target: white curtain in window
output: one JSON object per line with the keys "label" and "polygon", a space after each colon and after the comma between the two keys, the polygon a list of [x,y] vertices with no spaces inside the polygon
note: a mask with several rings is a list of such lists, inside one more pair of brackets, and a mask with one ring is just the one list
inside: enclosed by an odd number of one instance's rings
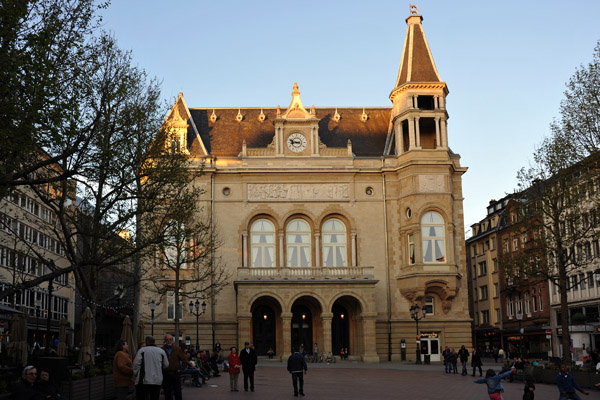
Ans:
{"label": "white curtain in window", "polygon": [[301,219],[296,219],[288,223],[286,230],[287,256],[287,267],[309,267],[311,263],[311,251],[310,228],[307,222]]}
{"label": "white curtain in window", "polygon": [[275,232],[274,225],[269,220],[261,219],[254,222],[251,228],[251,253],[252,267],[275,267]]}
{"label": "white curtain in window", "polygon": [[322,230],[323,244],[323,266],[328,267],[343,267],[347,266],[346,227],[344,223],[338,219],[328,219],[323,226]]}
{"label": "white curtain in window", "polygon": [[440,214],[430,211],[423,216],[421,220],[423,251],[423,259],[425,263],[441,263],[445,262],[445,244],[444,221]]}

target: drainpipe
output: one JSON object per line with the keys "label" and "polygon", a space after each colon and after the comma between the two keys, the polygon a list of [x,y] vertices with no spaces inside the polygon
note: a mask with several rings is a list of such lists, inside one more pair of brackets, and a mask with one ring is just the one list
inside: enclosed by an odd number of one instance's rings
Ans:
{"label": "drainpipe", "polygon": [[388,361],[390,362],[392,359],[392,335],[391,312],[390,272],[389,267],[389,248],[388,241],[387,212],[386,189],[386,182],[385,175],[383,170],[385,165],[385,161],[382,156],[381,163],[382,174],[383,196],[384,227],[385,255],[386,272],[387,280],[386,284],[387,290],[387,312],[388,334]]}
{"label": "drainpipe", "polygon": [[214,262],[215,258],[214,235],[214,214],[215,192],[215,183],[216,163],[213,158],[213,167],[215,170],[211,175],[211,214],[210,218],[211,240],[212,243],[211,248],[211,289],[210,293],[211,299],[211,319],[212,341],[212,352],[215,348],[215,307],[214,284]]}

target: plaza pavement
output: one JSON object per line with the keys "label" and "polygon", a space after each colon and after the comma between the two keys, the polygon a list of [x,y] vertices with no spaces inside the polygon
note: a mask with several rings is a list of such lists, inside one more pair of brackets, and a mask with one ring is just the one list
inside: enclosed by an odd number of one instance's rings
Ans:
{"label": "plaza pavement", "polygon": [[[475,384],[472,375],[465,376],[445,374],[441,362],[434,365],[418,365],[396,362],[373,364],[339,362],[332,364],[308,364],[308,373],[305,377],[305,399],[340,399],[347,400],[360,399],[375,400],[398,399],[461,400],[482,400],[488,398],[485,384]],[[229,388],[229,376],[225,372],[219,377],[210,379],[205,386],[198,388],[185,386],[183,392],[183,400],[204,399],[269,400],[294,399],[291,377],[283,363],[261,359],[255,374],[255,392],[244,392],[242,374],[239,378],[238,392],[231,392]],[[559,395],[556,385],[536,384],[535,400],[549,400],[558,399]],[[507,383],[502,383],[505,389],[504,400],[519,400],[523,398],[523,382]],[[600,400],[600,390],[589,389],[590,396],[580,395],[585,400]],[[499,372],[500,364],[490,363],[488,359],[484,364],[484,375],[487,368],[492,368]]]}

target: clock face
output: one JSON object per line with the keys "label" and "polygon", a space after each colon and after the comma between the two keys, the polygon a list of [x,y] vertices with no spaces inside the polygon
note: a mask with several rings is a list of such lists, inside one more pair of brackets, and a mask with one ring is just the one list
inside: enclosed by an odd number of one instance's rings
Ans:
{"label": "clock face", "polygon": [[296,132],[289,135],[287,139],[287,145],[290,150],[294,152],[301,152],[305,149],[307,145],[307,141],[305,137],[301,134]]}

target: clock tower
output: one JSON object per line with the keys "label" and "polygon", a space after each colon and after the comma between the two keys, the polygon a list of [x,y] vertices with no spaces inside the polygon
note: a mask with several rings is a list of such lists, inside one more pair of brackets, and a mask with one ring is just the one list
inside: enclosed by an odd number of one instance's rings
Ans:
{"label": "clock tower", "polygon": [[320,155],[319,147],[320,143],[318,132],[319,122],[313,107],[309,112],[303,105],[300,97],[300,93],[297,82],[293,85],[292,99],[291,104],[285,112],[281,112],[280,107],[277,107],[277,114],[274,122],[275,128],[275,136],[274,141],[277,156],[302,156],[311,157]]}

